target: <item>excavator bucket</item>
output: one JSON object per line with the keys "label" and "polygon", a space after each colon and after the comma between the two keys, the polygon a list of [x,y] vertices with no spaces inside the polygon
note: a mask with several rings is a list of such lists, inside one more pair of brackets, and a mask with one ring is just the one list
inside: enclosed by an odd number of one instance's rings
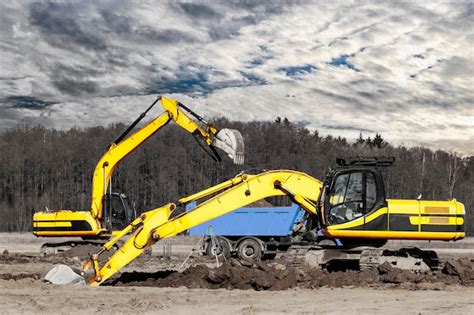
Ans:
{"label": "excavator bucket", "polygon": [[53,284],[73,284],[86,285],[86,282],[81,272],[70,267],[62,264],[58,264],[54,266],[43,275],[43,280],[47,281]]}
{"label": "excavator bucket", "polygon": [[240,165],[244,165],[244,142],[242,134],[238,130],[232,129],[224,128],[217,133],[213,139],[213,146],[222,150],[232,159],[235,164]]}

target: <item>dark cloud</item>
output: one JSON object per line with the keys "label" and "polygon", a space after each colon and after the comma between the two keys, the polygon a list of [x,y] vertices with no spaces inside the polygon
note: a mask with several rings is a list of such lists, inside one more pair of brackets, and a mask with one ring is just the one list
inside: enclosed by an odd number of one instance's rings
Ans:
{"label": "dark cloud", "polygon": [[353,126],[341,125],[333,125],[324,124],[320,125],[320,127],[328,129],[336,130],[340,130],[357,131],[370,133],[374,133],[377,132],[371,129],[361,128]]}
{"label": "dark cloud", "polygon": [[224,19],[219,17],[219,21],[214,21],[214,23],[210,25],[208,33],[212,40],[219,40],[232,38],[240,34],[240,29],[246,26],[255,25],[274,16],[284,14],[292,6],[296,3],[288,1],[283,3],[278,1],[231,1],[225,4],[225,8],[222,10],[228,10],[228,6],[235,12],[239,13],[229,19]]}
{"label": "dark cloud", "polygon": [[51,2],[33,2],[29,8],[29,20],[32,25],[37,27],[45,39],[51,44],[57,46],[63,46],[69,43],[75,44],[87,49],[100,51],[105,50],[107,46],[104,38],[100,36],[95,32],[93,27],[86,28],[80,25],[78,21],[84,21],[78,14],[78,8],[71,3]]}
{"label": "dark cloud", "polygon": [[76,96],[91,95],[97,93],[100,89],[99,84],[93,81],[87,80],[79,80],[72,78],[58,78],[54,80],[53,79],[52,83],[59,91],[65,94]]}
{"label": "dark cloud", "polygon": [[170,44],[182,42],[192,43],[197,39],[185,32],[175,29],[170,28],[158,29],[148,26],[140,24],[140,22],[129,17],[114,13],[108,10],[103,10],[100,12],[105,24],[106,32],[111,34],[118,35],[122,38],[132,41],[149,42],[157,42],[166,44]]}
{"label": "dark cloud", "polygon": [[191,18],[206,19],[218,19],[222,17],[222,15],[216,11],[211,7],[203,4],[189,3],[180,3],[176,5],[185,13],[185,14]]}
{"label": "dark cloud", "polygon": [[245,17],[234,18],[221,24],[215,26],[211,26],[208,32],[209,37],[214,41],[220,40],[227,39],[237,36],[239,33],[241,28],[248,25],[252,25],[257,23],[256,17],[252,16],[243,16]]}
{"label": "dark cloud", "polygon": [[51,72],[53,73],[52,77],[73,77],[77,79],[81,79],[96,76],[102,75],[104,71],[100,71],[97,67],[93,67],[92,65],[77,65],[73,66],[62,62],[55,62],[51,67]]}
{"label": "dark cloud", "polygon": [[351,107],[355,107],[359,110],[362,111],[369,111],[374,109],[369,109],[369,107],[372,107],[367,104],[362,103],[361,101],[354,97],[341,94],[336,94],[330,91],[326,91],[321,89],[315,88],[312,89],[312,91],[316,93],[320,94],[333,99],[334,100],[336,104],[344,103],[350,106]]}
{"label": "dark cloud", "polygon": [[242,9],[249,12],[253,12],[260,15],[267,14],[280,14],[284,13],[287,8],[297,4],[297,1],[283,1],[285,2],[277,1],[259,1],[243,0],[238,1],[230,1],[226,4],[234,9]]}
{"label": "dark cloud", "polygon": [[4,102],[14,108],[21,108],[38,110],[42,110],[51,105],[56,104],[56,102],[46,101],[40,99],[36,97],[28,96],[9,96],[5,98]]}

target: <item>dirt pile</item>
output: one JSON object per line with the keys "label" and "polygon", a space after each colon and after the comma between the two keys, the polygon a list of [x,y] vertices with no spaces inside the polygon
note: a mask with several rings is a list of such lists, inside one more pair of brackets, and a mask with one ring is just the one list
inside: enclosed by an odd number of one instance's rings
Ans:
{"label": "dirt pile", "polygon": [[449,260],[445,263],[443,270],[444,274],[452,276],[459,278],[460,283],[470,285],[468,284],[474,285],[474,267],[473,263],[470,259],[464,258],[463,259]]}
{"label": "dirt pile", "polygon": [[12,280],[17,281],[23,279],[29,279],[38,280],[42,277],[38,274],[29,274],[25,273],[17,274],[6,273],[4,274],[0,274],[0,280]]}
{"label": "dirt pile", "polygon": [[31,262],[35,258],[25,255],[13,253],[9,253],[6,249],[0,256],[0,264],[23,264]]}
{"label": "dirt pile", "polygon": [[72,258],[77,257],[82,260],[87,258],[92,254],[96,253],[101,249],[101,245],[89,244],[80,244],[58,254],[56,255],[58,256],[66,258]]}
{"label": "dirt pile", "polygon": [[226,262],[218,268],[210,269],[203,265],[193,266],[181,273],[172,271],[153,273],[124,273],[116,280],[109,282],[110,285],[127,286],[179,287],[215,289],[221,288],[230,289],[280,290],[292,288],[347,287],[382,286],[388,284],[409,286],[430,287],[422,284],[433,284],[438,283],[442,286],[449,284],[474,285],[474,274],[471,261],[460,259],[447,262],[443,269],[439,272],[419,273],[418,274],[396,268],[387,263],[380,265],[377,269],[360,271],[354,270],[331,272],[325,270],[311,269],[307,267],[293,267],[273,262],[268,264],[263,262],[253,263],[247,261],[231,260]]}

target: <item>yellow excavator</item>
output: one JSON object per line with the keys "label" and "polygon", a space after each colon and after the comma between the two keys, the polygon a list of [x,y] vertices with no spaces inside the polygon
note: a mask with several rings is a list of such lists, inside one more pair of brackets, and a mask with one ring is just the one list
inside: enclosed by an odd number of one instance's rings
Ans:
{"label": "yellow excavator", "polygon": [[[183,104],[170,98],[158,97],[111,145],[96,165],[92,180],[92,199],[90,211],[58,210],[45,210],[34,213],[33,220],[33,234],[40,237],[79,237],[90,240],[105,239],[110,238],[113,234],[127,226],[137,218],[134,208],[125,194],[112,192],[111,178],[118,164],[129,154],[135,150],[149,138],[156,133],[168,123],[172,121],[195,137],[199,144],[217,161],[222,160],[217,149],[224,151],[235,164],[244,164],[244,142],[240,132],[233,129],[223,129],[219,130]],[[160,100],[164,112],[135,132],[129,135],[138,124]],[[53,248],[56,244],[50,244]],[[67,246],[66,242],[61,244]]]}
{"label": "yellow excavator", "polygon": [[[361,267],[370,267],[388,260],[402,268],[409,263],[413,269],[423,270],[421,265],[430,268],[437,257],[434,253],[413,249],[401,250],[396,253],[384,250],[381,246],[389,239],[428,240],[442,240],[447,241],[463,239],[465,235],[464,217],[465,213],[464,205],[456,200],[446,201],[437,201],[386,199],[383,181],[379,168],[393,163],[393,159],[380,158],[360,159],[339,159],[338,167],[330,171],[323,182],[305,173],[291,170],[273,170],[254,175],[240,174],[231,179],[197,193],[144,213],[104,245],[100,251],[84,262],[84,271],[94,274],[87,280],[88,286],[97,286],[104,282],[141,254],[145,250],[161,239],[172,237],[190,228],[206,222],[264,198],[275,196],[287,196],[304,209],[313,220],[314,224],[313,228],[321,232],[322,249],[313,251],[320,254],[315,257],[317,264],[323,265],[329,261],[328,257],[335,257],[358,260]],[[172,213],[177,207],[201,199],[200,204],[191,211],[172,217]],[[102,265],[98,259],[104,252],[109,251],[120,241],[125,240],[124,244]],[[326,242],[336,239],[341,240],[345,246],[339,249]]]}

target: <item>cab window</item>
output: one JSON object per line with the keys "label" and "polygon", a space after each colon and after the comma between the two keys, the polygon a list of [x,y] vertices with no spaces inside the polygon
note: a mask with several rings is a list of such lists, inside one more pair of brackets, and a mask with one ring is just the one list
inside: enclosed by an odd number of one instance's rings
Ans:
{"label": "cab window", "polygon": [[127,224],[126,219],[126,215],[123,203],[122,204],[122,199],[117,195],[112,195],[111,202],[111,217],[112,229],[115,230],[120,230],[124,228]]}
{"label": "cab window", "polygon": [[360,171],[360,172],[345,173],[341,174],[336,177],[329,193],[329,204],[328,219],[330,224],[338,224],[350,221],[359,218],[372,209],[376,202],[377,198],[376,182],[373,173]]}

